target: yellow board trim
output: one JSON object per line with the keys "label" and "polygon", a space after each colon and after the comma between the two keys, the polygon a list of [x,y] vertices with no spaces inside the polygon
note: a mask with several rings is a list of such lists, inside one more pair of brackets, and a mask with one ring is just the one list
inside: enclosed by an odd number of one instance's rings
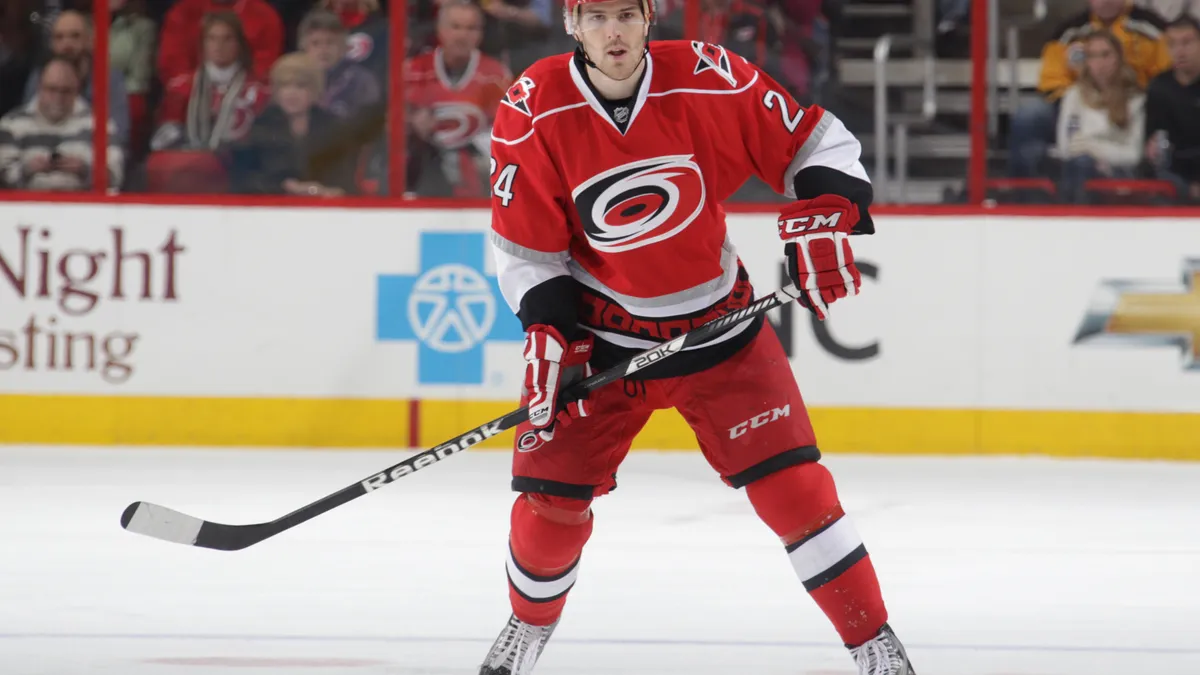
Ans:
{"label": "yellow board trim", "polygon": [[[325,399],[0,395],[0,443],[116,445],[409,448],[413,431],[419,447],[431,447],[512,409],[513,402],[436,400],[419,401],[419,407],[406,400],[335,400]],[[977,410],[821,407],[810,411],[820,447],[827,453],[958,455],[1031,454],[1066,457],[1200,460],[1200,414],[1085,411]],[[672,410],[656,413],[634,443],[634,449],[696,450],[696,438],[682,418]],[[486,442],[481,447],[506,449],[512,446],[512,431]],[[410,424],[410,411],[419,409],[415,430]]]}
{"label": "yellow board trim", "polygon": [[409,447],[409,401],[254,398],[56,396],[32,395],[0,395],[0,443],[131,445],[319,447]]}

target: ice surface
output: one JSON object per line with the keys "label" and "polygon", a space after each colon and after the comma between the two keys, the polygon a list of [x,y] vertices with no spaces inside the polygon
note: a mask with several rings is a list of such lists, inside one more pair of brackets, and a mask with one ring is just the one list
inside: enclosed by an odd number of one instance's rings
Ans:
{"label": "ice surface", "polygon": [[[508,457],[500,452],[466,452],[242,552],[210,552],[123,532],[118,519],[128,503],[144,499],[203,518],[238,524],[272,519],[401,459],[404,453],[21,447],[0,447],[0,671],[3,675],[472,674],[508,616],[504,563],[509,508]],[[906,642],[920,675],[1200,675],[1200,465],[1001,459],[828,457],[843,500],[873,556],[897,632]],[[853,675],[853,667],[832,629],[795,579],[782,547],[754,516],[743,494],[718,482],[698,454],[633,453],[622,470],[619,489],[596,503],[597,523],[565,616],[543,659],[537,675]]]}

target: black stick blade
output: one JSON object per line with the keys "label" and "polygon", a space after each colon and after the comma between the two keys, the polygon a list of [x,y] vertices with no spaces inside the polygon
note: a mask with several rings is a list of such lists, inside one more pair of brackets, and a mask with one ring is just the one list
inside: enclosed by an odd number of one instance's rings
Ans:
{"label": "black stick blade", "polygon": [[226,551],[240,550],[272,536],[283,530],[275,522],[250,525],[230,525],[210,522],[161,506],[145,502],[135,502],[127,507],[121,517],[121,525],[125,530],[165,541],[203,548]]}
{"label": "black stick blade", "polygon": [[145,502],[135,502],[127,507],[121,517],[121,526],[128,531],[167,541],[191,546],[196,544],[197,538],[204,524],[202,520],[165,507]]}

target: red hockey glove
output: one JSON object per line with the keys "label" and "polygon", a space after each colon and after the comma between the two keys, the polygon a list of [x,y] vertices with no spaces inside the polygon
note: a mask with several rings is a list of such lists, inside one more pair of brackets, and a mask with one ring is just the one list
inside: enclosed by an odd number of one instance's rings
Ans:
{"label": "red hockey glove", "polygon": [[798,302],[815,313],[821,321],[828,316],[828,305],[841,298],[857,294],[861,285],[861,275],[855,264],[848,237],[859,218],[858,207],[845,198],[835,195],[823,195],[812,199],[795,202],[783,210],[778,221],[779,237],[786,242],[787,271],[792,283],[802,292]]}
{"label": "red hockey glove", "polygon": [[538,323],[529,328],[526,335],[524,357],[527,362],[524,385],[529,396],[528,401],[529,421],[545,442],[553,438],[555,425],[568,426],[574,419],[587,416],[589,412],[585,399],[567,401],[562,399],[567,388],[579,380],[591,376],[592,372],[589,363],[595,341],[590,333],[584,339],[568,342],[556,328]]}

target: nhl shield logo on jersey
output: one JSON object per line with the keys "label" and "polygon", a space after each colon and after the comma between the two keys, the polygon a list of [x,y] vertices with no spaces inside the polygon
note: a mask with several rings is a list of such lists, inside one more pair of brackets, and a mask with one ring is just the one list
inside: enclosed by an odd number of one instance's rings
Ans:
{"label": "nhl shield logo on jersey", "polygon": [[509,88],[505,96],[502,100],[503,103],[519,111],[527,116],[531,116],[531,113],[528,102],[532,91],[536,85],[529,77],[522,76]]}
{"label": "nhl shield logo on jersey", "polygon": [[697,41],[692,41],[692,46],[699,59],[693,74],[698,75],[706,71],[711,70],[715,72],[728,82],[732,87],[737,87],[737,81],[732,71],[729,54],[724,47]]}
{"label": "nhl shield logo on jersey", "polygon": [[691,224],[701,212],[705,203],[706,193],[702,172],[691,155],[674,155],[633,162],[606,171],[586,181],[574,190],[572,195],[586,235],[592,247],[601,252],[620,252],[638,248],[673,237]]}

